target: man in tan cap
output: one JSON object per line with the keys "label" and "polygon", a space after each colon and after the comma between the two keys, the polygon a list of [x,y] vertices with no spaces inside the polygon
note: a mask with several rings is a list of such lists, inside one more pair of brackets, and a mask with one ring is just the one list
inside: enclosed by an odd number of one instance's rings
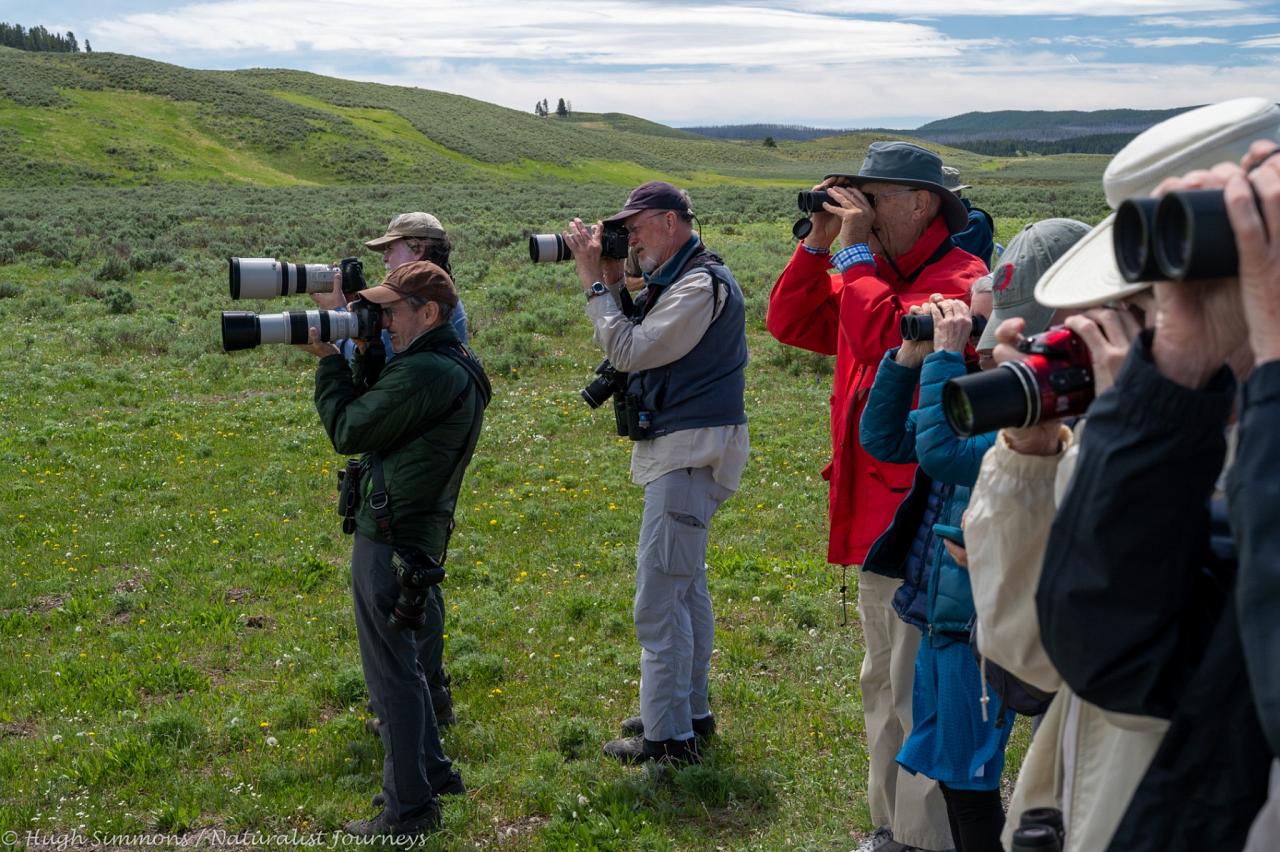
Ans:
{"label": "man in tan cap", "polygon": [[449,322],[457,297],[450,277],[435,263],[416,261],[395,268],[382,285],[362,292],[362,297],[382,307],[382,321],[397,357],[385,367],[375,384],[362,391],[336,345],[320,342],[315,330],[304,350],[317,356],[315,401],[324,427],[338,453],[361,454],[360,472],[355,476],[355,529],[351,568],[357,635],[365,679],[380,728],[385,753],[380,815],[347,824],[346,831],[360,836],[419,835],[440,825],[439,793],[461,791],[462,781],[442,747],[420,649],[427,640],[441,642],[439,621],[433,618],[432,592],[441,581],[457,496],[483,422],[483,413],[491,393],[486,377]]}

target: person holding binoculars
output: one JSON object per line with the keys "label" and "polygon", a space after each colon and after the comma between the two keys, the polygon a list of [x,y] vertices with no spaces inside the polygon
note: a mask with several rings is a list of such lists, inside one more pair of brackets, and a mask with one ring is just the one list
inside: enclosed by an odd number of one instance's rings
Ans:
{"label": "person holding binoculars", "polygon": [[439,827],[441,817],[437,791],[462,784],[441,744],[427,680],[419,660],[420,640],[415,634],[427,630],[430,589],[441,581],[461,480],[475,448],[491,391],[482,369],[459,339],[448,319],[458,300],[450,277],[434,263],[419,261],[396,266],[381,285],[362,291],[362,298],[378,305],[396,357],[367,389],[358,381],[359,364],[349,366],[335,345],[320,341],[318,330],[311,330],[311,342],[301,348],[317,357],[315,404],[335,451],[361,454],[360,464],[347,466],[343,503],[355,525],[351,567],[357,634],[366,684],[378,718],[384,750],[381,813],[373,819],[348,823],[348,833],[367,837],[416,836]]}
{"label": "person holding binoculars", "polygon": [[[736,491],[749,451],[744,398],[747,353],[744,296],[730,272],[692,230],[693,213],[687,193],[668,183],[654,180],[631,191],[621,211],[589,228],[578,218],[561,237],[574,260],[597,341],[625,386],[618,389],[631,416],[627,433],[632,440],[631,481],[644,487],[644,508],[638,545],[634,621],[641,650],[640,714],[622,722],[622,737],[605,744],[605,753],[628,764],[654,760],[688,763],[699,761],[699,744],[717,730],[707,694],[714,624],[705,563],[710,521],[721,503]],[[631,313],[623,311],[623,259],[602,256],[602,234],[622,227],[646,281]]]}
{"label": "person holding binoculars", "polygon": [[[940,157],[924,148],[905,142],[874,142],[857,174],[830,175],[813,190],[829,197],[792,231],[803,239],[771,292],[766,321],[769,332],[782,343],[836,357],[831,406],[832,460],[821,474],[829,481],[828,561],[845,567],[861,565],[871,544],[888,526],[912,483],[915,465],[878,462],[860,446],[858,425],[884,351],[901,343],[900,322],[909,309],[936,293],[947,299],[968,299],[970,285],[989,271],[980,259],[954,246],[950,236],[967,228],[968,213],[958,197],[946,186]],[[945,849],[953,847],[945,805],[934,781],[899,770],[895,759],[911,727],[912,671],[920,634],[899,619],[891,603],[899,579],[862,570],[858,580],[858,606],[866,647],[860,677],[869,753],[868,800],[876,832],[863,848],[891,852],[902,848]],[[843,248],[831,252],[837,236]]]}
{"label": "person holding binoculars", "polygon": [[[1054,696],[1024,761],[1011,802],[1005,844],[1026,809],[1049,806],[1062,808],[1066,850],[1239,848],[1264,798],[1272,751],[1260,728],[1246,667],[1249,632],[1264,636],[1275,619],[1237,623],[1232,595],[1244,587],[1221,494],[1214,495],[1221,478],[1235,380],[1226,365],[1249,366],[1244,298],[1272,250],[1248,251],[1250,231],[1236,227],[1240,280],[1161,282],[1127,280],[1116,244],[1118,217],[1107,217],[1040,278],[1036,300],[1052,309],[1084,312],[1065,321],[1084,346],[1096,397],[1073,432],[1048,415],[1038,425],[1002,429],[979,474],[965,524],[982,653],[1023,681]],[[1130,199],[1200,188],[1234,186],[1227,200],[1253,207],[1251,182],[1265,208],[1267,166],[1246,179],[1240,166],[1214,165],[1246,153],[1256,137],[1280,138],[1280,108],[1264,98],[1246,98],[1185,112],[1140,134],[1108,165],[1103,186],[1113,208]],[[1018,320],[999,326],[996,359],[1026,358]]]}

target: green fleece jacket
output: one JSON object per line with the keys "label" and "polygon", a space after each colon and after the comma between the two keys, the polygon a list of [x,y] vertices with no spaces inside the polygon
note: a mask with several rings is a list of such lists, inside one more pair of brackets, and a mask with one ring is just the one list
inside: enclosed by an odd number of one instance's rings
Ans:
{"label": "green fleece jacket", "polygon": [[[459,338],[451,325],[443,324],[422,335],[387,364],[374,386],[360,395],[353,379],[352,369],[341,355],[332,355],[318,361],[314,403],[329,437],[339,454],[362,454],[360,500],[355,519],[359,533],[372,540],[383,541],[368,501],[372,488],[368,454],[376,452],[381,456],[396,545],[414,546],[438,558],[443,552],[467,460],[463,458],[472,426],[484,417],[482,400],[465,369],[447,356],[432,349],[459,346]],[[433,419],[438,419],[466,389],[462,404],[450,415],[424,432]]]}

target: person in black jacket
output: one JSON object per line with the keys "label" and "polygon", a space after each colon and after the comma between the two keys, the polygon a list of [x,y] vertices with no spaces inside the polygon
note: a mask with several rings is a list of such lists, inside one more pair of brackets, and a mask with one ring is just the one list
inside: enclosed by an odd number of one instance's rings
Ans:
{"label": "person in black jacket", "polygon": [[[1111,850],[1240,849],[1265,796],[1271,754],[1254,698],[1242,638],[1270,628],[1275,619],[1238,618],[1235,598],[1251,569],[1263,568],[1248,551],[1257,547],[1246,533],[1239,567],[1222,497],[1214,493],[1226,455],[1226,432],[1235,397],[1236,375],[1246,375],[1253,364],[1246,314],[1253,313],[1254,324],[1280,330],[1280,289],[1259,283],[1260,277],[1276,278],[1276,245],[1280,228],[1280,170],[1273,164],[1249,177],[1232,163],[1163,183],[1156,194],[1179,189],[1227,187],[1241,260],[1241,279],[1156,283],[1156,329],[1144,333],[1135,343],[1113,389],[1099,397],[1090,409],[1074,479],[1054,522],[1036,601],[1045,648],[1067,683],[1081,697],[1107,710],[1169,719],[1171,725],[1110,843]],[[1267,245],[1256,210],[1248,220],[1253,194],[1250,181],[1266,201],[1265,217],[1273,238]],[[1269,317],[1262,306],[1245,306],[1241,292],[1266,293],[1278,304]],[[1253,509],[1236,500],[1235,515],[1248,515]],[[1256,511],[1274,512],[1274,502]],[[1275,678],[1274,664],[1264,677]]]}

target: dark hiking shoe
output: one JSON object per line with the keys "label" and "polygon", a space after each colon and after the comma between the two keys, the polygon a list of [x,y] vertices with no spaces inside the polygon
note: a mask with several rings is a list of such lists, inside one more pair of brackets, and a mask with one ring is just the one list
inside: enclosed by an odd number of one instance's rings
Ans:
{"label": "dark hiking shoe", "polygon": [[[716,724],[714,714],[700,719],[692,719],[692,727],[696,738],[704,739],[716,735]],[[624,720],[621,725],[621,733],[623,737],[642,736],[644,732],[641,716],[637,715]]]}
{"label": "dark hiking shoe", "polygon": [[434,798],[425,812],[417,817],[400,822],[392,821],[385,810],[370,820],[355,820],[347,823],[342,827],[346,833],[357,837],[394,839],[400,841],[410,841],[423,835],[438,830],[442,822],[439,804]]}
{"label": "dark hiking shoe", "polygon": [[[455,770],[451,772],[448,780],[439,788],[433,787],[433,794],[438,797],[448,795],[465,795],[467,791],[460,772]],[[385,804],[385,795],[380,792],[373,797],[372,803],[375,808],[382,808]]]}
{"label": "dark hiking shoe", "polygon": [[634,736],[607,742],[604,747],[605,754],[624,763],[637,764],[649,761],[655,761],[682,764],[698,763],[700,759],[696,739],[653,741],[646,739],[642,736]]}

